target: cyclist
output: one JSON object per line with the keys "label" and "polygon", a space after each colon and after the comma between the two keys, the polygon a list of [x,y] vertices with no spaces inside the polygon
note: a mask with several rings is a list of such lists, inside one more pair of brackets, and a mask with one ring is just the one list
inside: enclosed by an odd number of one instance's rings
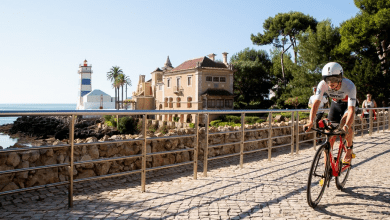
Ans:
{"label": "cyclist", "polygon": [[[352,81],[343,77],[343,70],[340,64],[334,62],[330,62],[323,67],[322,72],[322,81],[318,84],[314,103],[310,113],[310,122],[303,126],[307,128],[307,133],[313,126],[313,121],[314,121],[324,93],[327,93],[332,100],[330,110],[328,116],[328,120],[335,123],[341,123],[340,125],[344,124],[341,129],[345,131],[347,143],[347,152],[343,160],[343,163],[350,164],[353,152],[352,131],[351,127],[354,120],[356,100],[356,87]],[[335,141],[335,138],[331,138],[330,142],[333,147]],[[341,119],[346,120],[345,124],[341,122]]]}

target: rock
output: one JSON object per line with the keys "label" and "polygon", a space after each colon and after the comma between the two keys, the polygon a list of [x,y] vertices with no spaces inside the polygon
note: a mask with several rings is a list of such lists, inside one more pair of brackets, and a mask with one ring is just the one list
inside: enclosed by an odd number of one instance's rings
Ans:
{"label": "rock", "polygon": [[60,174],[59,177],[60,182],[63,182],[67,180],[65,175]]}
{"label": "rock", "polygon": [[99,150],[97,146],[96,145],[92,145],[92,147],[91,145],[88,152],[92,159],[98,159],[99,157]]}
{"label": "rock", "polygon": [[37,161],[40,157],[40,155],[39,151],[35,150],[36,151],[31,151],[30,153],[29,162],[33,163],[33,162]]}
{"label": "rock", "polygon": [[46,156],[51,157],[55,154],[54,153],[53,149],[48,149],[46,153]]}
{"label": "rock", "polygon": [[1,191],[2,192],[13,190],[19,189],[19,187],[13,182],[11,182],[5,186]]}
{"label": "rock", "polygon": [[122,137],[119,135],[114,135],[110,137],[109,140],[122,140]]}
{"label": "rock", "polygon": [[15,167],[20,163],[20,159],[19,155],[15,152],[11,152],[8,156],[6,164],[11,166]]}
{"label": "rock", "polygon": [[63,154],[59,154],[61,155],[58,155],[57,159],[57,163],[62,164],[60,163],[64,163],[65,157]]}
{"label": "rock", "polygon": [[57,163],[57,159],[55,157],[51,156],[46,156],[42,155],[41,160],[44,165],[58,164]]}
{"label": "rock", "polygon": [[7,159],[7,155],[4,153],[0,153],[0,166],[6,163]]}
{"label": "rock", "polygon": [[85,155],[87,152],[87,148],[88,147],[84,146],[82,148],[82,155]]}
{"label": "rock", "polygon": [[89,137],[86,139],[86,143],[97,142],[98,141],[96,137]]}
{"label": "rock", "polygon": [[106,175],[108,172],[110,168],[112,162],[104,162],[96,164],[96,169],[97,175]]}
{"label": "rock", "polygon": [[[24,172],[21,172],[16,174],[16,178],[27,179],[28,177],[28,171]],[[21,167],[19,168],[29,168],[29,162],[27,161],[23,161]]]}
{"label": "rock", "polygon": [[30,157],[30,153],[28,150],[27,152],[23,152],[19,153],[21,154],[21,157],[22,161],[28,161],[28,160]]}
{"label": "rock", "polygon": [[63,145],[68,143],[64,142],[63,142],[59,140],[55,140],[52,145]]}
{"label": "rock", "polygon": [[[88,161],[92,160],[91,156],[89,155],[85,155],[79,160],[82,161]],[[82,164],[81,166],[85,168],[89,169],[93,168],[94,164],[93,163],[90,163],[86,164]]]}
{"label": "rock", "polygon": [[15,143],[14,145],[9,148],[25,148],[29,146],[27,146],[19,143]]}
{"label": "rock", "polygon": [[[15,175],[15,173],[10,173],[12,174],[4,174],[0,175],[0,189],[5,186],[12,181],[12,180]],[[0,171],[2,171],[11,170],[15,168],[10,166],[5,165],[1,165],[0,167]]]}
{"label": "rock", "polygon": [[104,135],[103,138],[102,138],[98,141],[101,142],[108,141],[109,140],[109,136],[108,135]]}
{"label": "rock", "polygon": [[54,183],[59,181],[58,176],[58,168],[51,168],[53,169],[48,169],[36,170],[35,176],[34,174],[31,179],[29,178],[25,184],[26,187],[29,187],[34,186],[47,184]]}
{"label": "rock", "polygon": [[118,153],[118,148],[115,144],[111,144],[107,146],[107,155],[105,156],[110,157],[111,157]]}

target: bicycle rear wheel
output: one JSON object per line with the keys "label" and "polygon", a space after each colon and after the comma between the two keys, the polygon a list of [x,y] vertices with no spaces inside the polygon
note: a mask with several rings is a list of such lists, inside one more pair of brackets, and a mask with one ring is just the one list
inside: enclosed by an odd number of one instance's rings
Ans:
{"label": "bicycle rear wheel", "polygon": [[328,169],[329,165],[329,160],[328,155],[325,151],[325,146],[327,145],[322,145],[317,151],[315,155],[311,166],[307,184],[307,201],[310,207],[315,208],[318,204],[324,192],[325,188],[328,183],[329,175]]}
{"label": "bicycle rear wheel", "polygon": [[345,153],[346,155],[345,149],[342,149],[340,155],[339,170],[339,174],[335,179],[335,181],[337,189],[342,190],[344,187],[346,183],[347,179],[348,178],[351,167],[350,165],[345,165],[342,163],[342,159],[344,156]]}

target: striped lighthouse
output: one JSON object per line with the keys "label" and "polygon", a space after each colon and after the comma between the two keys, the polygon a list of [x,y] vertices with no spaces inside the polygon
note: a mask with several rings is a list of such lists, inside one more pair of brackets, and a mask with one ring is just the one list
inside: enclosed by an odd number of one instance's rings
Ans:
{"label": "striped lighthouse", "polygon": [[93,71],[91,70],[92,66],[93,65],[88,65],[87,60],[84,60],[84,62],[82,66],[80,63],[78,73],[80,76],[79,81],[80,87],[78,96],[78,100],[77,109],[83,109],[83,96],[84,96],[92,91],[91,82],[91,75]]}

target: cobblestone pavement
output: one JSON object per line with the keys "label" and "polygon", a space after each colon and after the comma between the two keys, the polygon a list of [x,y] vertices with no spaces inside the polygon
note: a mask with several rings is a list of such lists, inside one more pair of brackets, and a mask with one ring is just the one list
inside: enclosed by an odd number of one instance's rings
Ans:
{"label": "cobblestone pavement", "polygon": [[[74,202],[74,208],[68,209],[67,202],[66,187],[49,188],[42,190],[0,197],[0,219],[88,219],[92,218],[113,219],[390,219],[390,132],[375,134],[371,137],[355,138],[354,148],[357,155],[353,162],[353,167],[344,191],[337,190],[333,180],[327,189],[318,207],[314,210],[307,205],[306,196],[306,184],[310,164],[315,152],[312,147],[302,146],[298,155],[292,156],[288,154],[289,149],[280,149],[272,153],[272,162],[267,161],[266,152],[256,153],[244,156],[245,164],[242,170],[239,166],[239,157],[210,161],[208,177],[204,177],[200,171],[197,180],[192,179],[192,166],[157,171],[147,174],[146,192],[141,194],[140,179],[139,174],[129,176],[82,183],[75,185]],[[201,165],[198,170],[202,171]]]}

